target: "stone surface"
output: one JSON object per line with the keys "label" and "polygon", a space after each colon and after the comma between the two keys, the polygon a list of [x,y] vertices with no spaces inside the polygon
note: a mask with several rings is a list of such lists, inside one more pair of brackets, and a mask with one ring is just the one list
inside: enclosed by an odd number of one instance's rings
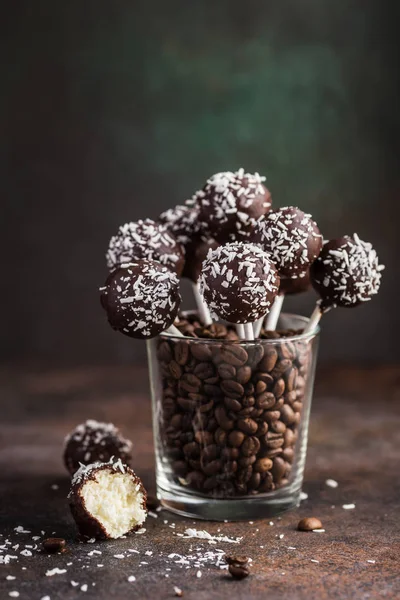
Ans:
{"label": "stone surface", "polygon": [[[400,434],[399,369],[394,367],[371,369],[342,368],[319,372],[311,421],[310,440],[304,488],[308,496],[298,509],[273,520],[236,523],[193,522],[163,511],[146,520],[145,533],[116,541],[79,545],[66,502],[69,480],[61,459],[63,436],[86,417],[112,421],[134,441],[133,465],[150,491],[154,493],[154,473],[147,371],[143,368],[103,368],[52,371],[0,369],[0,393],[3,411],[0,427],[0,547],[9,539],[20,548],[0,552],[18,556],[6,565],[1,565],[0,598],[7,598],[10,591],[18,591],[20,600],[46,597],[69,599],[86,597],[99,599],[174,598],[174,585],[183,590],[184,598],[206,600],[213,598],[299,600],[399,598],[400,594],[399,567],[400,544],[399,525],[400,497],[399,464]],[[190,568],[175,562],[178,558],[167,558],[171,553],[190,554],[190,548],[204,552],[222,550],[229,554],[245,554],[252,559],[250,577],[236,582],[226,572],[211,564],[198,568],[190,561]],[[47,555],[31,549],[33,556],[20,555],[21,550],[50,536],[64,537],[69,551],[61,555]],[[178,538],[187,527],[206,530],[212,534],[243,538],[240,544],[219,543],[210,546],[205,540]],[[300,532],[295,529],[301,517],[320,517],[326,531],[322,533]],[[55,567],[68,571],[49,577],[44,574]],[[335,479],[339,484],[336,489],[325,485],[326,479]],[[18,533],[13,530],[19,526],[32,533]],[[341,506],[353,503],[355,508],[347,511]],[[31,541],[37,534],[41,540]],[[136,581],[127,581],[134,574]]]}

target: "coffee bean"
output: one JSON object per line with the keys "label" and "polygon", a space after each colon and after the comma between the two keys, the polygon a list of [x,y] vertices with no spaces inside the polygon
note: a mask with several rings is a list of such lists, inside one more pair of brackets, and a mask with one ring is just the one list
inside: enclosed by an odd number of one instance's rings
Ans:
{"label": "coffee bean", "polygon": [[234,420],[229,417],[226,410],[224,406],[220,405],[216,407],[215,412],[215,417],[218,423],[221,428],[227,431],[233,429],[234,425]]}
{"label": "coffee bean", "polygon": [[287,425],[294,423],[295,419],[295,414],[292,408],[288,404],[284,404],[281,409],[280,417],[283,422]]}
{"label": "coffee bean", "polygon": [[228,565],[232,564],[245,565],[248,563],[248,557],[243,555],[227,555],[227,553],[224,557],[225,561]]}
{"label": "coffee bean", "polygon": [[248,355],[245,349],[239,345],[235,344],[229,344],[222,347],[220,351],[221,357],[224,363],[225,362],[236,367],[240,367],[246,363],[248,359]]}
{"label": "coffee bean", "polygon": [[193,411],[195,410],[197,406],[197,402],[194,400],[190,398],[179,397],[178,396],[177,401],[180,407],[186,411]]}
{"label": "coffee bean", "polygon": [[278,361],[271,373],[272,376],[277,379],[285,373],[292,365],[292,361],[289,359],[283,359],[279,361]]}
{"label": "coffee bean", "polygon": [[225,459],[226,460],[234,460],[238,458],[240,454],[240,452],[238,448],[224,447],[221,451],[221,458]]}
{"label": "coffee bean", "polygon": [[282,447],[284,443],[284,440],[282,436],[276,439],[269,439],[268,437],[269,431],[262,439],[266,447],[266,448],[270,449],[274,449],[274,450]]}
{"label": "coffee bean", "polygon": [[271,385],[274,381],[273,377],[268,373],[264,372],[259,372],[254,375],[254,381],[256,382],[261,381],[265,383],[267,387]]}
{"label": "coffee bean", "polygon": [[183,460],[181,461],[174,461],[172,466],[173,468],[174,473],[179,476],[183,477],[187,474],[188,468],[187,463]]}
{"label": "coffee bean", "polygon": [[172,359],[172,352],[168,342],[164,341],[162,341],[159,346],[157,351],[157,355],[160,362],[169,363]]}
{"label": "coffee bean", "polygon": [[229,461],[224,464],[223,470],[223,474],[229,478],[233,476],[236,472],[238,468],[238,463],[235,461]]}
{"label": "coffee bean", "polygon": [[169,364],[169,370],[172,376],[173,377],[178,380],[180,379],[182,375],[182,371],[181,367],[176,361],[172,360]]}
{"label": "coffee bean", "polygon": [[254,385],[250,382],[249,382],[244,385],[244,389],[245,395],[250,396],[254,394],[255,393],[255,389]]}
{"label": "coffee bean", "polygon": [[252,374],[252,369],[248,366],[244,366],[242,367],[241,367],[237,370],[236,381],[241,384],[243,385],[249,382],[250,379]]}
{"label": "coffee bean", "polygon": [[258,380],[255,389],[255,391],[257,395],[261,394],[267,390],[267,383],[261,380]]}
{"label": "coffee bean", "polygon": [[210,491],[218,487],[219,484],[218,479],[215,475],[209,477],[204,480],[203,485],[204,490],[209,491]]}
{"label": "coffee bean", "polygon": [[214,404],[214,400],[212,399],[210,399],[206,404],[202,404],[199,408],[199,410],[201,413],[205,413],[209,411],[213,408]]}
{"label": "coffee bean", "polygon": [[280,352],[283,358],[284,358],[292,360],[296,357],[296,349],[293,343],[292,343],[288,341],[283,343],[280,346]]}
{"label": "coffee bean", "polygon": [[188,460],[189,466],[194,470],[200,470],[201,468],[201,461],[197,459],[193,459],[191,458],[189,459]]}
{"label": "coffee bean", "polygon": [[233,447],[240,447],[243,442],[245,438],[244,432],[236,430],[234,430],[229,433],[228,438],[229,445]]}
{"label": "coffee bean", "polygon": [[219,450],[216,444],[210,444],[203,448],[201,452],[201,461],[204,462],[210,462],[218,457],[219,451]]}
{"label": "coffee bean", "polygon": [[[206,425],[206,430],[213,434],[218,428],[218,424],[215,418],[211,415],[208,417],[208,421]],[[201,413],[205,416],[207,416],[203,414],[205,413]]]}
{"label": "coffee bean", "polygon": [[264,356],[257,367],[261,371],[265,371],[269,373],[273,370],[276,364],[278,358],[278,354],[276,348],[268,348],[266,347],[264,351]]}
{"label": "coffee bean", "polygon": [[258,438],[254,436],[248,436],[243,442],[240,450],[243,456],[245,457],[249,457],[253,455],[256,455],[260,449],[261,444]]}
{"label": "coffee bean", "polygon": [[280,411],[284,404],[284,398],[282,397],[280,397],[276,402],[273,408],[275,409],[273,410],[278,410]]}
{"label": "coffee bean", "polygon": [[267,410],[271,409],[274,405],[276,401],[275,395],[269,392],[264,392],[256,396],[256,406],[261,409],[263,410]]}
{"label": "coffee bean", "polygon": [[289,428],[288,427],[284,434],[284,447],[290,447],[294,446],[295,443],[297,438],[296,434]]}
{"label": "coffee bean", "polygon": [[185,455],[190,457],[193,458],[200,456],[200,448],[198,443],[195,442],[191,442],[183,446],[183,451]]}
{"label": "coffee bean", "polygon": [[262,453],[268,458],[272,458],[271,459],[277,456],[282,454],[282,448],[280,447],[276,448],[269,448]]}
{"label": "coffee bean", "polygon": [[284,394],[284,398],[286,403],[292,404],[297,399],[297,395],[296,391],[292,391]]}
{"label": "coffee bean", "polygon": [[218,372],[219,376],[223,379],[234,379],[236,376],[236,368],[232,365],[223,363],[219,365],[218,366]]}
{"label": "coffee bean", "polygon": [[248,362],[253,368],[258,367],[258,366],[264,355],[264,349],[263,345],[259,344],[253,344],[248,346],[247,350],[248,356]]}
{"label": "coffee bean", "polygon": [[277,456],[273,460],[273,465],[271,469],[271,472],[273,476],[275,482],[279,481],[284,476],[286,469],[286,463],[282,458]]}
{"label": "coffee bean", "polygon": [[210,462],[203,466],[203,472],[208,476],[215,475],[220,472],[220,471],[222,467],[222,461],[217,459]]}
{"label": "coffee bean", "polygon": [[280,418],[280,412],[278,411],[268,410],[263,412],[263,419],[268,422],[269,425]]}
{"label": "coffee bean", "polygon": [[244,396],[244,389],[242,385],[236,381],[232,380],[223,380],[221,384],[221,388],[225,395],[230,398],[239,399]]}
{"label": "coffee bean", "polygon": [[270,428],[273,432],[283,434],[286,430],[286,426],[282,421],[276,420],[278,421],[272,421],[270,424]]}
{"label": "coffee bean", "polygon": [[217,376],[212,376],[214,377],[209,377],[203,380],[205,384],[211,385],[215,385],[218,384],[219,380],[219,377]]}
{"label": "coffee bean", "polygon": [[238,459],[238,463],[240,466],[241,467],[246,468],[253,465],[256,461],[256,457],[255,455],[251,455],[249,456],[242,456]]}
{"label": "coffee bean", "polygon": [[257,460],[254,465],[254,470],[261,473],[265,473],[267,471],[271,470],[273,463],[271,459],[266,457]]}
{"label": "coffee bean", "polygon": [[274,395],[278,398],[282,396],[285,390],[285,382],[283,378],[279,378],[274,385],[272,390]]}
{"label": "coffee bean", "polygon": [[217,398],[222,396],[223,394],[222,390],[221,390],[220,386],[216,385],[205,384],[204,387],[204,391],[208,396]]}
{"label": "coffee bean", "polygon": [[257,432],[258,426],[257,422],[250,418],[246,418],[244,419],[239,419],[237,422],[237,427],[246,434],[248,435],[252,435]]}
{"label": "coffee bean", "polygon": [[[224,429],[220,428],[219,428],[215,431],[214,435],[214,439],[216,443],[220,446],[224,446],[227,442],[227,433]],[[233,421],[232,423],[232,428],[233,426]]]}
{"label": "coffee bean", "polygon": [[300,531],[312,531],[316,529],[322,529],[323,527],[322,523],[318,518],[314,517],[305,517],[299,521],[297,528]]}
{"label": "coffee bean", "polygon": [[201,382],[199,378],[194,375],[189,373],[185,373],[181,378],[179,382],[179,389],[185,391],[189,393],[196,393],[200,390],[201,386]]}
{"label": "coffee bean", "polygon": [[264,411],[262,410],[264,409],[259,409],[255,407],[253,407],[249,415],[249,416],[255,420],[258,420],[262,415]]}
{"label": "coffee bean", "polygon": [[171,419],[170,422],[170,426],[174,428],[174,429],[178,429],[180,428],[182,423],[182,419],[183,415],[180,413],[175,413]]}
{"label": "coffee bean", "polygon": [[195,441],[201,445],[206,446],[210,444],[214,441],[214,437],[211,432],[205,431],[197,431],[195,435],[194,436]]}
{"label": "coffee bean", "polygon": [[240,580],[246,578],[250,573],[248,566],[235,564],[230,564],[228,570],[229,568],[229,572],[234,579]]}
{"label": "coffee bean", "polygon": [[272,476],[270,472],[266,472],[268,473],[265,473],[265,477],[260,484],[258,490],[261,493],[267,493],[273,490],[275,486],[274,485]]}
{"label": "coffee bean", "polygon": [[189,356],[189,347],[187,342],[185,342],[179,341],[174,344],[174,353],[175,359],[178,364],[182,366],[186,364],[188,362]]}
{"label": "coffee bean", "polygon": [[297,401],[292,404],[292,406],[294,411],[296,412],[300,412],[302,408],[302,402],[298,401]]}
{"label": "coffee bean", "polygon": [[253,411],[253,408],[251,407],[243,407],[237,414],[236,412],[236,416],[239,420],[239,418],[248,418]]}
{"label": "coffee bean", "polygon": [[212,360],[212,355],[211,350],[208,344],[196,342],[190,344],[190,349],[191,353],[196,360],[201,361],[208,361]]}
{"label": "coffee bean", "polygon": [[292,463],[294,458],[294,452],[293,448],[284,448],[282,452],[282,456],[287,462]]}
{"label": "coffee bean", "polygon": [[50,554],[65,552],[66,548],[66,540],[62,538],[48,538],[42,541],[43,550],[47,553]]}
{"label": "coffee bean", "polygon": [[252,408],[255,404],[255,398],[252,396],[247,396],[249,397],[245,397],[241,400],[243,408]]}
{"label": "coffee bean", "polygon": [[296,367],[293,367],[290,369],[285,373],[286,389],[289,392],[296,388],[297,371]]}
{"label": "coffee bean", "polygon": [[246,467],[240,468],[237,473],[237,477],[236,478],[238,483],[241,484],[246,484],[250,479],[252,475],[253,471],[253,470],[252,466],[248,466]]}
{"label": "coffee bean", "polygon": [[[208,362],[199,362],[194,369],[193,374],[201,380],[206,380],[210,378],[213,378],[215,371],[213,366],[212,363]],[[217,378],[216,381],[213,380],[215,384],[218,380]]]}
{"label": "coffee bean", "polygon": [[268,430],[268,424],[266,421],[262,421],[258,423],[258,428],[256,434],[258,437],[262,436],[266,434]]}
{"label": "coffee bean", "polygon": [[231,398],[226,397],[225,399],[224,397],[224,403],[228,411],[238,412],[242,410],[242,406],[240,402],[238,400]]}

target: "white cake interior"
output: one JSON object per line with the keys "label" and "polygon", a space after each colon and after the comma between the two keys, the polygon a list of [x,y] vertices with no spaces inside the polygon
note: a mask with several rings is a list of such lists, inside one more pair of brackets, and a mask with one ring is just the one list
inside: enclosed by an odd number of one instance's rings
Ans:
{"label": "white cake interior", "polygon": [[140,490],[140,486],[133,481],[130,474],[105,470],[100,470],[95,475],[95,481],[89,480],[83,486],[81,493],[85,503],[87,511],[102,524],[110,537],[117,538],[125,534],[135,526],[140,525],[145,521],[146,513],[142,506],[143,502],[143,495]]}

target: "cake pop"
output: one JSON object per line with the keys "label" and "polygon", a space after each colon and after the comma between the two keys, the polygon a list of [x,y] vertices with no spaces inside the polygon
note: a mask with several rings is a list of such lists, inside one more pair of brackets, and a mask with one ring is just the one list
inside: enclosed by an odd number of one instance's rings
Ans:
{"label": "cake pop", "polygon": [[140,528],[147,516],[146,499],[146,491],[140,479],[131,468],[122,463],[121,459],[116,461],[112,459],[106,463],[97,462],[86,466],[82,465],[72,479],[71,488],[68,498],[71,512],[81,535],[87,538],[106,539],[116,539]]}
{"label": "cake pop", "polygon": [[[203,269],[200,278],[200,288],[212,312],[224,320],[238,324],[250,324],[268,312],[279,289],[279,277],[275,267],[265,252],[258,245],[240,242],[232,242],[219,247],[215,250],[210,250],[206,259],[203,264]],[[250,335],[248,327],[246,334]]]}
{"label": "cake pop", "polygon": [[112,456],[116,459],[121,458],[123,463],[130,463],[131,459],[131,452],[132,444],[130,440],[125,439],[117,428],[111,423],[100,422],[90,419],[85,422],[80,424],[66,437],[63,457],[66,468],[72,475],[77,471],[82,464],[85,465],[95,462],[108,462]]}
{"label": "cake pop", "polygon": [[336,306],[352,308],[370,300],[379,291],[384,265],[379,264],[378,256],[370,243],[362,241],[356,233],[351,236],[346,236],[328,241],[324,245],[320,254],[310,269],[311,281],[313,286],[321,296],[306,328],[305,332],[309,333],[314,330],[323,313]]}
{"label": "cake pop", "polygon": [[194,195],[193,199],[199,208],[199,218],[202,229],[219,242],[224,243],[228,241],[245,240],[250,237],[255,223],[269,211],[271,206],[271,194],[263,184],[266,178],[256,174],[245,173],[242,168],[236,172],[223,172],[215,174],[209,179],[204,187]]}
{"label": "cake pop", "polygon": [[142,259],[157,260],[163,265],[174,271],[180,276],[184,265],[184,250],[164,224],[155,222],[149,219],[134,222],[130,222],[120,226],[116,235],[111,238],[108,250],[106,254],[107,265],[110,271],[126,263],[129,263],[137,259]]}
{"label": "cake pop", "polygon": [[130,337],[141,339],[151,338],[168,329],[173,323],[177,315],[181,301],[179,289],[179,281],[175,273],[155,261],[142,259],[123,265],[108,276],[105,286],[101,289],[101,303],[107,314],[110,325],[115,329]]}

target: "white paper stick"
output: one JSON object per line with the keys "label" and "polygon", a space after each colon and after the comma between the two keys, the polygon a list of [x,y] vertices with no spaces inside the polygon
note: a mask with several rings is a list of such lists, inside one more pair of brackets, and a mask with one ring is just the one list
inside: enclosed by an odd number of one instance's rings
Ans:
{"label": "white paper stick", "polygon": [[180,332],[176,326],[172,324],[169,328],[164,331],[164,333],[167,333],[175,336],[184,337],[182,333]]}
{"label": "white paper stick", "polygon": [[282,307],[283,303],[285,297],[284,294],[279,294],[281,295],[276,296],[274,303],[266,319],[265,324],[265,329],[273,331],[277,329],[276,328]]}
{"label": "white paper stick", "polygon": [[254,335],[253,324],[251,323],[247,323],[242,326],[244,327],[245,339],[250,341],[253,340],[254,340]]}
{"label": "white paper stick", "polygon": [[200,292],[199,284],[198,282],[193,284],[193,290],[200,319],[205,326],[212,324],[212,319],[208,308]]}
{"label": "white paper stick", "polygon": [[245,336],[245,334],[244,325],[240,324],[236,324],[236,331],[239,338],[243,340],[246,339]]}
{"label": "white paper stick", "polygon": [[318,324],[323,314],[320,307],[319,302],[318,302],[310,318],[308,323],[305,328],[303,333],[308,334],[314,331]]}
{"label": "white paper stick", "polygon": [[253,325],[254,335],[255,339],[259,337],[264,319],[265,317],[265,315],[263,315],[263,316],[253,323]]}

